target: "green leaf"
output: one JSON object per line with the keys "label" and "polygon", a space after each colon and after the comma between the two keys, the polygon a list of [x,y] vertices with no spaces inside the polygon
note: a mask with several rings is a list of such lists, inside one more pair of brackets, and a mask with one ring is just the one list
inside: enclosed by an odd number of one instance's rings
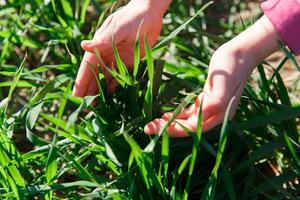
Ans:
{"label": "green leaf", "polygon": [[235,97],[233,97],[230,101],[228,105],[226,110],[222,127],[221,131],[220,136],[219,142],[217,155],[215,164],[213,169],[209,178],[209,180],[205,187],[204,191],[202,195],[202,199],[213,199],[215,198],[216,190],[216,183],[218,175],[218,171],[220,166],[223,155],[227,141],[228,133],[228,124],[229,116],[232,106],[233,102],[235,101]]}
{"label": "green leaf", "polygon": [[15,89],[16,88],[19,81],[21,77],[23,68],[24,68],[24,64],[27,56],[27,53],[24,57],[24,58],[20,66],[15,75],[10,88],[9,90],[7,103],[5,108],[5,112],[6,112],[9,101],[11,101],[12,95]]}
{"label": "green leaf", "polygon": [[189,23],[191,23],[194,19],[202,14],[204,10],[212,4],[213,4],[213,1],[211,1],[207,3],[201,7],[201,9],[196,12],[194,16],[193,16],[188,20],[176,29],[165,38],[159,43],[155,46],[155,50],[156,49],[164,45],[169,41],[178,35],[181,31],[185,29]]}
{"label": "green leaf", "polygon": [[70,115],[67,123],[67,127],[71,127],[76,121],[80,112],[84,111],[83,110],[88,108],[96,98],[98,95],[94,96],[87,96],[82,99],[82,102],[78,108]]}
{"label": "green leaf", "polygon": [[233,123],[230,125],[230,129],[233,130],[243,130],[252,129],[260,127],[262,127],[268,124],[272,124],[276,123],[295,118],[300,116],[300,106],[296,106],[298,107],[292,107],[277,111],[269,114],[258,116],[252,119],[248,119],[247,121],[238,123]]}
{"label": "green leaf", "polygon": [[129,74],[127,69],[125,65],[121,59],[121,58],[118,52],[116,45],[114,41],[114,38],[113,41],[113,50],[117,66],[117,70],[118,69],[120,74],[123,76],[127,77]]}
{"label": "green leaf", "polygon": [[80,20],[80,24],[81,24],[83,25],[85,21],[87,10],[89,3],[90,5],[90,0],[83,0],[82,6],[81,7]]}
{"label": "green leaf", "polygon": [[74,18],[73,13],[73,11],[70,3],[66,0],[62,0],[59,2],[61,2],[64,12],[65,15],[70,18]]}
{"label": "green leaf", "polygon": [[144,43],[146,55],[147,63],[147,69],[149,81],[148,88],[146,92],[146,93],[143,106],[143,111],[145,116],[149,121],[152,117],[152,113],[153,95],[153,84],[154,76],[154,64],[153,60],[152,53],[151,49],[147,40],[147,37],[144,38]]}
{"label": "green leaf", "polygon": [[26,129],[26,135],[27,139],[35,145],[41,146],[49,143],[32,132],[32,128],[33,129],[36,122],[38,118],[40,112],[41,112],[43,104],[43,102],[42,102],[38,104],[28,111],[30,112],[27,113],[25,125]]}
{"label": "green leaf", "polygon": [[222,171],[222,177],[223,175],[225,185],[227,189],[228,195],[229,193],[230,200],[235,200],[237,199],[235,191],[235,187],[234,187],[232,178],[229,171],[223,166],[221,167]]}
{"label": "green leaf", "polygon": [[44,86],[38,90],[38,91],[30,100],[28,104],[29,107],[34,105],[36,103],[40,101],[49,93],[55,89],[56,89],[63,84],[70,80],[71,79],[67,76],[63,74],[58,76],[55,79],[49,82]]}
{"label": "green leaf", "polygon": [[280,48],[291,61],[292,63],[298,70],[300,73],[300,67],[297,61],[293,55],[285,46],[285,45],[280,42],[279,41],[279,46]]}
{"label": "green leaf", "polygon": [[201,140],[202,130],[202,105],[203,99],[201,99],[201,103],[199,112],[198,117],[196,134],[192,135],[194,140],[191,156],[191,157],[188,174],[186,185],[184,190],[183,199],[187,200],[188,198],[188,194],[190,186],[190,184],[194,169],[198,153],[199,145]]}
{"label": "green leaf", "polygon": [[67,189],[70,188],[87,187],[96,188],[98,185],[92,182],[88,181],[77,181],[73,182],[63,183],[56,184],[50,185],[52,186],[46,185],[35,185],[27,186],[26,188],[22,188],[21,191],[23,193],[27,195],[33,195],[42,193],[50,191],[57,191],[61,190],[62,191]]}
{"label": "green leaf", "polygon": [[134,59],[133,76],[135,82],[137,77],[137,76],[139,68],[140,60],[140,43],[139,45],[140,37],[140,30],[143,23],[143,20],[142,20],[139,26],[139,27],[136,37],[134,45]]}
{"label": "green leaf", "polygon": [[157,143],[159,139],[162,135],[176,118],[189,103],[194,99],[201,90],[202,89],[198,87],[191,93],[185,97],[185,98],[180,104],[174,111],[172,116],[171,116],[166,124],[161,128],[159,132],[149,143],[145,148],[143,151],[148,153],[153,152],[154,148]]}

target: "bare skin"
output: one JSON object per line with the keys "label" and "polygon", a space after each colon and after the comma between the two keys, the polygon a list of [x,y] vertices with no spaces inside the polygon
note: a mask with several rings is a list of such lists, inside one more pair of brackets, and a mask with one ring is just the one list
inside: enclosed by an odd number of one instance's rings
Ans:
{"label": "bare skin", "polygon": [[[220,124],[223,120],[226,108],[231,98],[236,97],[230,113],[231,118],[234,115],[245,84],[255,66],[278,49],[277,41],[279,40],[278,36],[273,26],[267,18],[263,16],[253,25],[232,40],[222,45],[214,54],[210,62],[208,76],[203,93],[201,93],[193,105],[183,111],[170,126],[168,130],[171,137],[184,137],[188,136],[179,123],[194,131],[196,130],[199,110],[200,106],[200,100],[203,99],[203,131],[205,132]],[[78,73],[73,92],[74,95],[82,97],[88,95],[95,95],[98,91],[97,85],[92,73],[87,65],[87,62],[91,63],[96,69],[97,61],[94,51],[95,47],[100,52],[106,65],[111,66],[114,62],[114,58],[112,48],[112,36],[113,36],[121,56],[127,66],[132,66],[133,60],[133,47],[136,33],[141,22],[143,20],[141,31],[140,39],[147,35],[150,45],[153,46],[156,42],[162,27],[162,18],[170,2],[169,0],[162,3],[156,0],[132,0],[129,4],[108,18],[96,33],[92,41],[82,41],[82,47],[86,52]],[[148,134],[156,134],[172,115],[172,113],[166,113],[160,118],[154,120],[146,125],[144,131]],[[116,84],[114,80],[108,76],[106,76],[111,93],[115,88]],[[142,51],[142,57],[144,52]]]}
{"label": "bare skin", "polygon": [[[203,119],[202,123],[204,132],[209,130],[220,124],[223,120],[226,109],[232,97],[236,97],[230,113],[230,117],[234,116],[236,109],[246,82],[251,73],[257,64],[258,64],[265,58],[276,51],[278,49],[277,40],[279,39],[273,26],[265,16],[264,16],[255,23],[255,24],[233,39],[220,47],[214,54],[210,62],[208,76],[203,92],[198,98],[195,103],[185,110],[178,116],[176,121],[172,123],[168,130],[169,134],[174,137],[184,137],[188,135],[182,128],[179,123],[194,131],[196,131],[198,114],[200,106],[200,100],[203,96]],[[165,113],[160,119],[156,119],[146,125],[145,130],[146,133],[151,134],[157,133],[161,127],[165,124],[173,113]]]}
{"label": "bare skin", "polygon": [[[151,47],[157,42],[162,26],[163,15],[168,7],[167,3],[164,4],[152,3],[156,1],[142,0],[144,1],[134,0],[108,17],[99,29],[95,33],[93,40],[89,41],[82,41],[81,46],[86,52],[84,56],[78,73],[72,95],[82,97],[96,94],[98,91],[97,84],[92,71],[90,69],[89,63],[93,66],[96,73],[98,72],[97,66],[98,64],[98,60],[95,54],[95,48],[99,51],[103,60],[108,67],[112,66],[114,62],[114,56],[112,46],[113,38],[122,59],[126,66],[131,67],[133,63],[133,55],[135,38],[141,23],[142,23],[140,31],[141,56],[144,56],[143,38],[146,36]],[[109,92],[113,92],[117,85],[115,80],[113,80],[106,72],[106,78],[108,85]]]}

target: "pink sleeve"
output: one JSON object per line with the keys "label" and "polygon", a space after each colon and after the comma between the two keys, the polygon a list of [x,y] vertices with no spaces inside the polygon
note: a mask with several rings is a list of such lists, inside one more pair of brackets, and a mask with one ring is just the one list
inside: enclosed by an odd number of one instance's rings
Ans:
{"label": "pink sleeve", "polygon": [[285,44],[296,54],[300,54],[300,0],[268,0],[260,5],[262,9],[263,9],[264,13],[268,18],[274,26],[280,37]]}

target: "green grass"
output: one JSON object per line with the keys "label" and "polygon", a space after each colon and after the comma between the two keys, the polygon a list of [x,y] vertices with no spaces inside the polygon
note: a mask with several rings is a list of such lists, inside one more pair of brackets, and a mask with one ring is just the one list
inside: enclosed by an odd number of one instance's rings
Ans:
{"label": "green grass", "polygon": [[[114,50],[118,71],[110,71],[119,83],[117,91],[111,96],[106,93],[106,85],[102,71],[99,75],[100,95],[86,97],[82,99],[71,96],[72,88],[83,52],[80,48],[80,40],[91,38],[94,32],[110,11],[113,1],[80,0],[44,1],[40,0],[26,1],[10,0],[0,7],[0,88],[0,199],[59,199],[63,198],[76,199],[192,199],[293,199],[299,198],[300,156],[300,136],[299,127],[300,105],[293,102],[279,72],[289,61],[299,70],[299,65],[289,50],[282,46],[282,50],[286,56],[278,66],[274,66],[274,71],[271,77],[267,77],[264,67],[269,63],[263,62],[258,68],[258,87],[247,84],[236,115],[231,122],[225,116],[224,124],[203,135],[200,122],[196,133],[191,133],[191,137],[180,139],[169,138],[165,126],[156,137],[143,134],[143,127],[149,121],[167,111],[176,110],[169,124],[181,110],[192,102],[203,86],[207,72],[207,67],[214,49],[238,33],[251,24],[251,20],[244,19],[243,23],[235,22],[234,17],[235,10],[244,10],[245,4],[240,1],[232,1],[225,5],[194,3],[186,1],[174,1],[166,17],[166,23],[159,43],[154,49],[150,49],[145,38],[146,54],[144,59],[139,59],[138,39],[135,45],[135,55],[133,71],[128,71],[119,57],[116,46]],[[208,13],[216,10],[230,17],[221,20]],[[96,107],[90,106],[95,99],[99,102]],[[218,27],[218,31],[211,31],[212,27]],[[87,12],[87,6],[94,11]],[[88,108],[90,113],[83,112]]]}

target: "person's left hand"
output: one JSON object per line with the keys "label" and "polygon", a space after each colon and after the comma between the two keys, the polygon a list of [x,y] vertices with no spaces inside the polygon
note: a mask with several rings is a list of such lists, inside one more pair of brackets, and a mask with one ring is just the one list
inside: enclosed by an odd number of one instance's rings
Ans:
{"label": "person's left hand", "polygon": [[[279,39],[278,35],[274,27],[267,17],[263,15],[256,23],[234,38],[220,47],[213,55],[209,67],[208,77],[204,87],[204,90],[193,105],[183,111],[169,127],[168,132],[171,137],[186,137],[188,135],[182,127],[182,125],[193,132],[197,131],[198,115],[200,108],[200,100],[203,100],[202,105],[202,131],[205,132],[222,123],[228,105],[231,99],[235,96],[229,115],[230,119],[234,116],[238,103],[247,80],[256,65],[257,65],[268,56],[275,52],[278,48],[277,42]],[[146,125],[144,129],[145,133],[150,134],[156,134],[167,122],[174,113],[166,113],[160,119],[156,119]]]}
{"label": "person's left hand", "polygon": [[[198,123],[198,117],[201,105],[202,103],[202,131],[205,132],[210,130],[221,123],[222,123],[227,107],[232,97],[236,97],[230,113],[230,117],[234,116],[237,105],[248,76],[252,69],[253,64],[247,56],[243,57],[240,56],[239,51],[231,50],[231,45],[224,45],[215,52],[210,62],[208,77],[203,91],[197,98],[194,104],[184,110],[178,115],[173,123],[168,127],[167,131],[171,137],[185,137],[189,135],[186,132],[185,128],[192,132],[196,132]],[[145,133],[150,134],[155,134],[159,132],[161,128],[165,125],[173,114],[173,111],[165,114],[160,118],[154,120],[146,125],[144,129]]]}

